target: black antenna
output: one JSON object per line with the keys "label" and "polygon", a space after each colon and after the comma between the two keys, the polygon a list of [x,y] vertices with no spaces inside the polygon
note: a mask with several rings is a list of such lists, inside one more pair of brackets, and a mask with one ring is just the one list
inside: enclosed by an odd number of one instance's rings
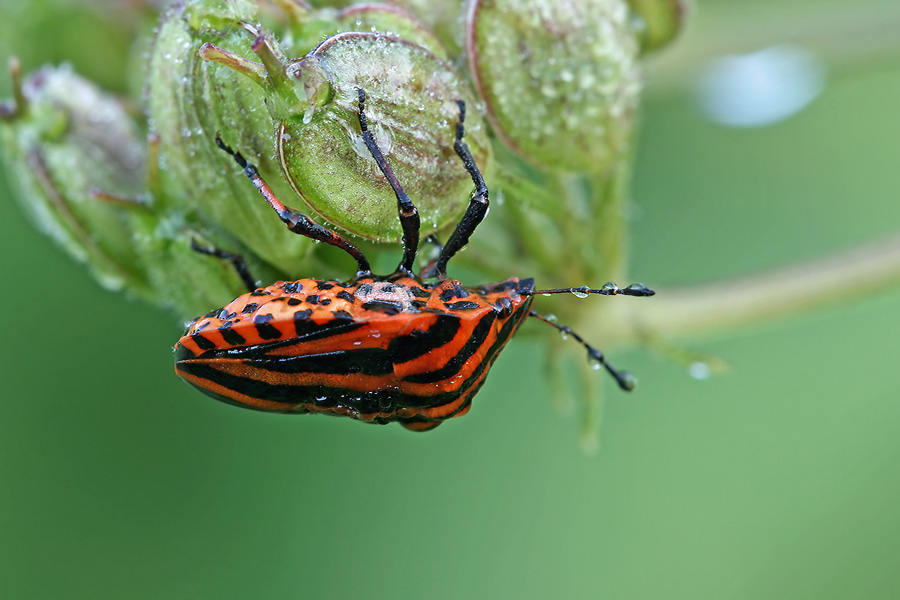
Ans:
{"label": "black antenna", "polygon": [[529,316],[534,317],[547,324],[555,328],[563,334],[570,335],[587,350],[589,359],[593,361],[595,365],[604,367],[610,375],[614,378],[621,389],[625,391],[633,391],[635,384],[635,380],[633,376],[630,372],[616,369],[607,362],[603,353],[586,342],[582,337],[567,326],[562,326],[552,321],[546,317],[532,310],[530,310]]}
{"label": "black antenna", "polygon": [[622,295],[640,297],[647,297],[655,295],[655,291],[649,289],[644,285],[640,283],[634,283],[624,288],[619,288],[614,282],[608,282],[599,289],[593,289],[587,286],[526,291],[519,291],[525,295],[546,295],[568,293],[584,298],[591,294],[606,295],[604,296]]}

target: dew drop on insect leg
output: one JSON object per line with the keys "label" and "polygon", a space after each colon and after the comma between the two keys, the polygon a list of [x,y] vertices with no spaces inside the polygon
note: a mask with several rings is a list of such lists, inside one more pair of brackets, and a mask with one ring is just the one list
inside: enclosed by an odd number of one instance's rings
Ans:
{"label": "dew drop on insect leg", "polygon": [[586,298],[589,296],[590,288],[587,286],[580,286],[582,287],[572,289],[571,293],[575,296],[579,298]]}

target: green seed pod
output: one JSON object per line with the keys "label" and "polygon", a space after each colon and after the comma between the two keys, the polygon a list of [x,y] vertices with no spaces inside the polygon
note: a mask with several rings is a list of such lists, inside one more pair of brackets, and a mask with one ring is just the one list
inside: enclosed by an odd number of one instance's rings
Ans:
{"label": "green seed pod", "polygon": [[[361,140],[356,89],[364,89],[368,97],[367,113],[371,130],[402,185],[418,207],[424,235],[457,220],[467,204],[472,182],[453,150],[459,99],[474,109],[474,101],[461,79],[449,65],[424,48],[399,38],[371,33],[349,32],[330,37],[301,59],[288,61],[265,35],[259,37],[253,47],[263,64],[229,56],[220,49],[205,45],[201,54],[244,73],[266,89],[267,105],[276,122],[276,153],[286,178],[306,203],[329,222],[359,236],[381,241],[399,241],[401,237],[395,195]],[[467,142],[482,169],[489,168],[490,148],[482,120],[477,110],[470,110],[466,122]]]}
{"label": "green seed pod", "polygon": [[687,0],[627,0],[632,10],[642,52],[647,53],[655,51],[667,45],[675,39],[683,27],[687,16]]}
{"label": "green seed pod", "polygon": [[359,32],[378,33],[393,37],[397,37],[414,44],[424,47],[443,60],[447,60],[448,56],[438,37],[427,27],[410,14],[400,8],[394,6],[375,4],[362,4],[349,7],[338,14],[339,32]]}
{"label": "green seed pod", "polygon": [[193,240],[247,254],[256,275],[275,280],[277,273],[257,261],[238,241],[211,230],[200,231],[185,221],[183,212],[170,207],[165,213],[159,211],[168,204],[159,194],[153,197],[145,192],[145,167],[148,149],[135,124],[115,98],[104,93],[66,67],[45,67],[29,77],[23,86],[16,85],[16,102],[0,109],[0,124],[6,165],[19,202],[38,229],[54,238],[70,255],[87,264],[104,287],[136,294],[144,299],[177,310],[183,317],[193,316],[246,290],[230,264],[190,249]]}
{"label": "green seed pod", "polygon": [[177,4],[166,13],[160,23],[150,56],[147,98],[151,130],[159,137],[163,195],[183,210],[192,211],[199,220],[222,228],[270,263],[290,272],[297,270],[299,261],[313,245],[307,239],[289,232],[260,197],[232,159],[218,149],[215,143],[216,134],[254,163],[276,192],[289,200],[291,191],[279,175],[280,169],[272,154],[273,124],[261,89],[246,78],[219,64],[201,59],[198,51],[206,42],[226,46],[235,54],[253,56],[251,45],[255,36],[245,30],[256,17],[257,3],[250,0],[188,0]]}
{"label": "green seed pod", "polygon": [[176,212],[161,214],[145,211],[135,214],[135,240],[138,248],[147,261],[147,272],[157,303],[173,310],[182,318],[191,319],[215,306],[220,306],[248,290],[229,261],[199,252],[193,248],[194,244],[203,248],[219,248],[246,258],[253,276],[266,281],[274,281],[281,275],[263,263],[235,239],[209,229],[199,230],[197,226],[186,222],[183,214]]}
{"label": "green seed pod", "polygon": [[443,0],[439,2],[432,0],[390,0],[392,4],[401,6],[408,11],[428,27],[453,54],[457,54],[462,50],[464,28],[465,0]]}
{"label": "green seed pod", "polygon": [[279,40],[290,56],[301,56],[307,53],[326,38],[339,33],[352,32],[380,33],[389,36],[398,37],[426,48],[442,59],[447,59],[447,54],[434,32],[408,12],[399,7],[387,4],[369,3],[353,5],[339,11],[328,7],[314,10],[304,5],[298,5],[292,0],[275,0],[288,19],[285,29],[287,34]]}
{"label": "green seed pod", "polygon": [[144,177],[145,147],[135,124],[117,101],[74,73],[67,67],[46,67],[33,74],[21,86],[17,64],[13,63],[16,97],[15,104],[2,110],[0,124],[7,168],[19,203],[38,229],[50,236],[76,259],[86,263],[103,286],[110,289],[125,289],[146,297],[152,296],[140,257],[134,247],[131,217],[140,196]]}
{"label": "green seed pod", "polygon": [[471,70],[495,131],[509,147],[533,164],[566,172],[599,172],[618,161],[628,151],[640,87],[637,60],[638,44],[629,19],[628,7],[623,0],[582,0],[578,2],[559,2],[555,0],[471,0],[467,22],[467,49]]}

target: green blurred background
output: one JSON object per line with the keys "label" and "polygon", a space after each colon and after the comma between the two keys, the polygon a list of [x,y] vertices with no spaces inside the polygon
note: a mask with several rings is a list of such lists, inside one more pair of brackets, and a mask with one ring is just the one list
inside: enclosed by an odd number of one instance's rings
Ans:
{"label": "green blurred background", "polygon": [[[873,297],[848,296],[844,305],[716,338],[687,341],[688,346],[727,359],[733,370],[706,381],[694,381],[678,366],[640,351],[614,352],[615,362],[640,374],[641,386],[632,396],[608,390],[598,456],[588,458],[579,451],[577,414],[558,414],[540,367],[544,351],[539,338],[519,339],[506,350],[468,416],[421,435],[339,419],[286,417],[236,409],[203,397],[173,376],[170,348],[182,330],[170,315],[103,290],[26,222],[3,181],[0,249],[5,297],[0,415],[0,595],[4,598],[616,598],[620,599],[897,598],[900,588],[900,395],[898,290]],[[634,183],[633,275],[660,288],[756,271],[838,250],[897,230],[900,223],[900,52],[844,59],[825,53],[830,71],[824,92],[806,110],[778,125],[742,131],[711,124],[692,106],[689,63],[651,71]],[[138,29],[117,9],[86,16],[63,1],[4,3],[0,56],[18,52],[29,70],[45,61],[69,59],[86,76],[123,91],[127,57],[108,52]],[[691,49],[724,32],[710,30],[742,4],[707,1],[680,46]],[[866,3],[808,2],[792,4],[815,11]],[[587,300],[538,298],[541,307]]]}

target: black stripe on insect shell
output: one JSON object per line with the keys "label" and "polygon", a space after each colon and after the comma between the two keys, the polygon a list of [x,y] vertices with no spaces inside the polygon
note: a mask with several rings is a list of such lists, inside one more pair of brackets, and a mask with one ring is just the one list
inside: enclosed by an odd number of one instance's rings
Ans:
{"label": "black stripe on insect shell", "polygon": [[227,321],[229,322],[223,323],[219,330],[223,337],[226,343],[235,346],[245,344],[246,342],[245,338],[232,329],[233,321]]}
{"label": "black stripe on insect shell", "polygon": [[[365,324],[348,321],[330,321],[322,325],[317,325],[311,321],[301,321],[309,326],[303,334],[292,336],[282,339],[238,347],[228,348],[219,348],[197,355],[203,358],[242,359],[252,359],[266,357],[269,353],[277,350],[281,351],[294,346],[300,346],[310,341],[327,338],[338,335],[342,335],[354,331]],[[194,358],[193,354],[187,358]]]}
{"label": "black stripe on insect shell", "polygon": [[[177,365],[178,369],[199,379],[209,381],[239,394],[286,405],[283,412],[291,412],[292,405],[309,404],[324,408],[332,408],[341,404],[364,413],[379,412],[391,412],[397,405],[402,394],[394,389],[365,392],[353,392],[345,389],[322,386],[304,386],[277,384],[272,384],[249,377],[244,377],[221,372],[206,362],[184,362]],[[203,392],[227,403],[251,409],[256,407],[237,402],[195,384]],[[256,409],[268,412],[279,412],[266,409]],[[382,419],[380,424],[394,419]]]}
{"label": "black stripe on insect shell", "polygon": [[398,314],[403,311],[404,305],[398,301],[382,300],[373,300],[363,304],[361,308],[389,315],[393,315]]}
{"label": "black stripe on insect shell", "polygon": [[482,305],[476,302],[468,301],[462,300],[464,301],[459,301],[445,305],[447,309],[452,311],[473,310],[478,308]]}
{"label": "black stripe on insect shell", "polygon": [[273,314],[261,315],[258,314],[254,317],[253,322],[257,330],[258,335],[265,340],[276,340],[282,337],[282,332],[268,322],[274,318]]}
{"label": "black stripe on insect shell", "polygon": [[[312,309],[305,309],[293,312],[293,320],[296,336],[306,339],[314,339],[309,337],[314,334],[319,334],[333,330],[340,330],[340,333],[347,332],[362,325],[355,322],[350,314],[343,311],[334,311],[334,318],[328,320],[320,324],[310,319],[312,313]],[[355,327],[350,328],[351,324]]]}
{"label": "black stripe on insect shell", "polygon": [[216,344],[201,334],[197,333],[193,335],[192,334],[191,338],[197,345],[200,349],[205,351],[210,350],[216,348]]}
{"label": "black stripe on insect shell", "polygon": [[441,368],[433,371],[407,376],[403,380],[412,383],[435,383],[448,378],[459,372],[460,368],[466,363],[483,343],[488,335],[496,319],[496,313],[492,311],[485,313],[474,328],[471,335],[462,348]]}
{"label": "black stripe on insect shell", "polygon": [[478,383],[474,390],[469,390],[477,382],[484,372],[490,368],[502,348],[512,335],[515,329],[524,319],[528,314],[532,302],[527,302],[506,321],[498,334],[494,344],[490,347],[476,370],[454,391],[428,396],[407,396],[401,400],[400,406],[428,408],[445,405],[457,399],[460,395],[468,393],[473,396],[484,383],[485,379]]}
{"label": "black stripe on insect shell", "polygon": [[247,366],[273,372],[288,374],[300,374],[357,375],[382,376],[393,372],[393,364],[387,351],[380,348],[362,348],[350,350],[308,355],[281,357],[263,357],[246,359],[241,362]]}
{"label": "black stripe on insect shell", "polygon": [[461,327],[461,321],[457,316],[443,315],[437,315],[436,321],[425,330],[414,330],[407,335],[399,336],[393,339],[388,346],[388,351],[391,355],[394,364],[401,364],[421,357],[453,340]]}

